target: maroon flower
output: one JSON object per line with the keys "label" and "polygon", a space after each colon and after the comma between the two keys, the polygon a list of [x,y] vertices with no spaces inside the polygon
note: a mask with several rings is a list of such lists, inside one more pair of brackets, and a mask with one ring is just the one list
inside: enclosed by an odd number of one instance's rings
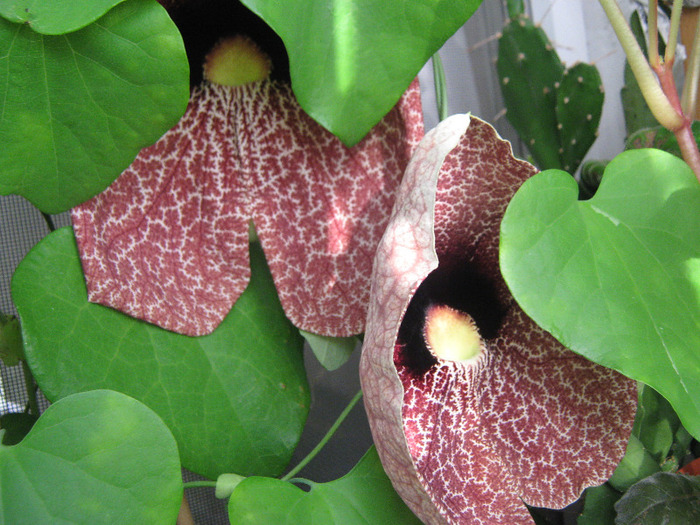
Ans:
{"label": "maroon flower", "polygon": [[300,329],[325,335],[346,336],[363,332],[373,254],[387,223],[394,195],[412,152],[423,134],[419,88],[415,81],[396,106],[356,147],[348,148],[301,110],[288,84],[267,79],[232,86],[206,82],[193,91],[188,109],[180,122],[152,146],[143,150],[132,164],[106,191],[73,210],[73,221],[90,299],[167,329],[189,335],[209,334],[222,321],[247,284],[249,276],[248,247],[249,221],[254,223],[287,316]]}
{"label": "maroon flower", "polygon": [[[536,507],[560,508],[576,500],[584,488],[604,482],[624,455],[636,408],[636,383],[570,352],[526,316],[512,298],[499,272],[498,245],[500,222],[511,196],[536,169],[513,157],[510,147],[488,124],[461,114],[446,120],[427,135],[416,152],[400,186],[393,214],[376,256],[361,371],[365,401],[377,447],[385,467],[400,495],[420,518],[429,523],[510,524],[533,523],[523,502]],[[473,319],[479,344],[464,344],[463,356],[446,358],[451,342],[442,338],[460,330],[470,332]]]}

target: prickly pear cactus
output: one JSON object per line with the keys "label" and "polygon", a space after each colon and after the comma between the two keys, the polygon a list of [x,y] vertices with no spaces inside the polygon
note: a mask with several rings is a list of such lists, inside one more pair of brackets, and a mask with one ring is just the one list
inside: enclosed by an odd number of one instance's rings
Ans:
{"label": "prickly pear cactus", "polygon": [[558,122],[560,149],[560,160],[564,170],[573,173],[579,165],[597,137],[604,98],[601,77],[596,67],[590,64],[578,63],[571,68],[565,71],[561,81],[556,90],[557,97],[555,110]]}
{"label": "prickly pear cactus", "polygon": [[594,65],[578,63],[567,71],[544,31],[533,23],[530,18],[521,12],[508,21],[499,40],[497,67],[507,117],[527,146],[536,164],[542,169],[558,168],[574,173],[597,136],[604,96],[600,75]]}
{"label": "prickly pear cactus", "polygon": [[506,0],[506,5],[509,18],[513,18],[525,12],[524,4],[524,0]]}
{"label": "prickly pear cactus", "polygon": [[552,45],[542,29],[535,26],[526,15],[520,15],[511,19],[505,27],[499,40],[497,68],[502,93],[507,110],[506,116],[526,144],[536,164],[541,168],[562,168],[559,153],[559,135],[557,126],[555,85],[562,79],[564,67]]}

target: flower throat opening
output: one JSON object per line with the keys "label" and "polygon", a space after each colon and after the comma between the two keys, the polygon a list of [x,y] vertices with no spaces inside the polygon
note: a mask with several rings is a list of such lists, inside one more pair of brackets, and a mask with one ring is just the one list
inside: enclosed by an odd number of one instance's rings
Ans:
{"label": "flower throat opening", "polygon": [[[486,342],[497,336],[506,310],[498,299],[494,283],[489,279],[466,265],[456,268],[437,267],[419,286],[407,309],[399,329],[394,356],[395,365],[409,374],[420,376],[441,359],[470,363],[483,354]],[[444,330],[437,325],[444,325],[448,338],[443,340],[438,334]],[[441,349],[436,347],[435,339],[446,355],[440,355]],[[435,331],[431,336],[431,318]],[[454,354],[452,348],[458,349]]]}

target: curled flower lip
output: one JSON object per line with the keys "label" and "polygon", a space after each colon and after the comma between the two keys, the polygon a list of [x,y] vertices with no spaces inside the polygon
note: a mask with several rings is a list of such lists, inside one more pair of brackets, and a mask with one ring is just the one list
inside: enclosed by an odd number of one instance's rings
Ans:
{"label": "curled flower lip", "polygon": [[388,220],[396,189],[412,152],[423,134],[419,87],[415,80],[393,110],[357,145],[350,149],[303,112],[286,83],[265,80],[234,87],[205,83],[193,91],[187,111],[179,123],[152,146],[143,150],[132,164],[107,190],[73,210],[72,217],[90,300],[114,308],[167,329],[192,336],[210,333],[223,319],[248,283],[248,223],[253,220],[287,316],[300,329],[329,336],[347,336],[363,332],[373,253]]}
{"label": "curled flower lip", "polygon": [[[511,196],[536,169],[527,163],[514,158],[509,144],[499,138],[490,125],[462,114],[449,118],[425,136],[413,157],[399,189],[395,207],[375,259],[361,371],[365,402],[377,449],[395,488],[416,514],[427,523],[533,523],[525,504],[559,509],[576,500],[584,488],[605,482],[623,456],[636,411],[636,383],[571,353],[525,315],[512,298],[499,272],[498,245],[500,222]],[[423,326],[426,310],[436,303],[465,312],[474,319],[484,342],[484,354],[469,364],[440,359],[426,349]]]}

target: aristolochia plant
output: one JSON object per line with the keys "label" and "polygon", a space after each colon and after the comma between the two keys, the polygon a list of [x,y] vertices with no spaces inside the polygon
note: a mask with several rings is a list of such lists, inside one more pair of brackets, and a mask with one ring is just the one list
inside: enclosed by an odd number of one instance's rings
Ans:
{"label": "aristolochia plant", "polygon": [[[463,114],[449,118],[424,138],[416,76],[420,68],[479,5],[481,0],[159,0],[48,0],[0,0],[0,193],[21,194],[41,209],[51,233],[26,254],[12,278],[13,315],[0,314],[0,358],[8,365],[23,364],[28,400],[23,413],[0,415],[0,523],[173,523],[189,487],[210,486],[226,500],[231,523],[411,524],[416,523],[528,524],[542,516],[538,507],[563,508],[584,493],[579,525],[633,521],[652,504],[660,520],[676,523],[692,515],[699,484],[676,473],[698,442],[700,283],[697,219],[700,165],[689,122],[697,97],[694,85],[679,100],[671,76],[672,50],[661,59],[650,41],[650,65],[641,60],[614,0],[602,0],[625,46],[643,92],[688,163],[658,151],[626,152],[610,162],[601,184],[588,184],[594,198],[579,202],[572,175],[555,170],[535,174],[486,123]],[[507,1],[513,19],[502,41],[510,66],[501,70],[510,100],[527,110],[528,96],[556,99],[556,121],[534,139],[558,166],[574,168],[592,139],[602,95],[592,68],[572,67],[568,76],[541,32],[523,18],[523,0]],[[305,337],[325,367],[339,367],[356,345],[358,333],[365,329],[360,391],[309,453],[290,469],[312,403],[303,350]],[[299,477],[364,395],[375,444],[346,476],[324,483]],[[56,229],[49,215],[73,207],[74,229]],[[689,59],[690,84],[700,76],[700,37]],[[520,132],[539,127],[525,111],[518,114]],[[183,484],[181,467],[210,479]],[[551,66],[547,81],[533,64],[543,57]],[[53,405],[40,416],[39,387]],[[676,28],[682,2],[675,0],[671,26]],[[444,78],[436,88],[445,116]],[[573,102],[578,92],[587,92],[590,105]]]}
{"label": "aristolochia plant", "polygon": [[576,500],[584,488],[605,482],[623,456],[636,409],[636,383],[571,353],[524,314],[510,294],[500,274],[498,261],[499,227],[506,205],[519,185],[536,171],[530,164],[513,158],[509,143],[502,141],[488,124],[465,115],[455,115],[427,134],[413,157],[402,182],[390,223],[377,251],[361,370],[367,408],[379,454],[399,493],[419,517],[429,523],[533,523],[525,504],[559,509]]}

